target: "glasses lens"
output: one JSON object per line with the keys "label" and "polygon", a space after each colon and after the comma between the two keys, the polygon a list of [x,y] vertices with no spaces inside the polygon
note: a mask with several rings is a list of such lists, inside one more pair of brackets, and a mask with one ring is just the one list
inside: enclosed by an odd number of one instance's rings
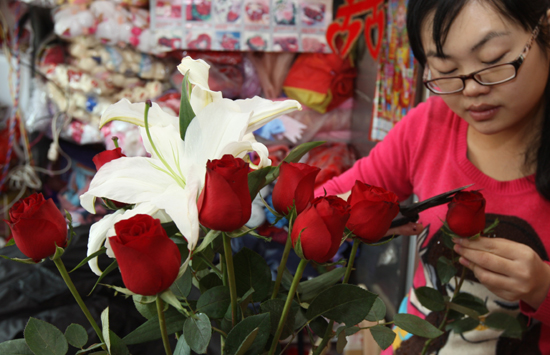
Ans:
{"label": "glasses lens", "polygon": [[504,64],[497,66],[488,68],[479,72],[475,75],[475,79],[479,82],[483,84],[496,84],[510,80],[514,78],[516,74],[516,68],[511,64]]}
{"label": "glasses lens", "polygon": [[458,78],[440,78],[442,79],[437,79],[426,82],[426,84],[431,91],[438,93],[451,93],[459,91],[463,89],[463,83],[462,79]]}

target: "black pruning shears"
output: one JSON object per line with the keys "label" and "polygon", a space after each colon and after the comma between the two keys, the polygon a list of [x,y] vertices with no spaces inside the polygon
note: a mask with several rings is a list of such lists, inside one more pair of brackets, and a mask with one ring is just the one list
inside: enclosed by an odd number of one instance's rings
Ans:
{"label": "black pruning shears", "polygon": [[472,186],[474,184],[470,184],[432,197],[423,201],[418,202],[412,204],[408,206],[400,207],[400,215],[393,220],[391,224],[390,228],[401,226],[406,224],[410,222],[416,222],[419,218],[419,214],[420,212],[433,207],[448,203],[450,202],[456,193],[465,189]]}

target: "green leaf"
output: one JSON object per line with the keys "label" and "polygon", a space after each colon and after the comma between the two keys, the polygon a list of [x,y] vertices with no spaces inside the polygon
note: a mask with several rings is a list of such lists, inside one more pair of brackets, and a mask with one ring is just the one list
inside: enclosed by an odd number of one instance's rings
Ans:
{"label": "green leaf", "polygon": [[69,344],[77,348],[83,348],[88,341],[88,335],[84,327],[79,324],[72,323],[68,326],[64,334]]}
{"label": "green leaf", "polygon": [[[88,354],[89,352],[90,351],[101,348],[104,344],[102,343],[96,343],[85,349],[80,350],[76,352],[76,355],[83,354]],[[101,352],[95,352],[92,354],[99,354],[103,352]],[[104,352],[104,353],[108,355],[108,353]]]}
{"label": "green leaf", "polygon": [[191,349],[187,343],[184,336],[180,336],[176,345],[173,355],[191,355]]}
{"label": "green leaf", "polygon": [[104,339],[105,345],[106,345],[109,352],[111,351],[110,333],[109,330],[110,326],[109,325],[109,307],[106,307],[102,312],[100,316],[101,320],[102,328],[102,334]]}
{"label": "green leaf", "polygon": [[250,195],[252,200],[254,200],[256,196],[263,187],[267,185],[267,181],[266,178],[268,174],[272,172],[276,167],[268,166],[263,168],[259,169],[253,171],[248,174],[248,183]]}
{"label": "green leaf", "polygon": [[192,350],[200,354],[205,353],[211,338],[212,332],[211,324],[209,319],[207,315],[202,313],[195,314],[196,318],[191,317],[186,320],[183,327],[183,334],[186,341],[189,345]]}
{"label": "green leaf", "polygon": [[479,319],[479,313],[472,309],[464,306],[462,306],[452,302],[448,302],[448,307],[453,310],[468,316],[475,319]]}
{"label": "green leaf", "polygon": [[434,326],[425,320],[420,318],[417,316],[409,314],[403,314],[399,313],[394,315],[394,324],[406,331],[412,334],[431,339],[438,337],[444,333],[444,332],[438,329]]}
{"label": "green leaf", "polygon": [[251,316],[244,319],[236,325],[228,334],[224,348],[224,355],[230,355],[237,354],[242,345],[253,332],[258,329],[257,334],[254,339],[253,342],[246,353],[252,355],[261,354],[269,338],[269,334],[271,326],[270,315],[269,313],[262,313],[257,315]]}
{"label": "green leaf", "polygon": [[253,295],[255,291],[252,287],[240,298],[238,299],[238,303],[240,307],[243,314],[246,314],[248,311],[248,306],[252,301]]}
{"label": "green leaf", "polygon": [[118,267],[118,262],[117,264],[116,258],[102,273],[97,280],[92,289],[89,293],[88,296],[90,296],[93,292],[101,280],[107,275]]}
{"label": "green leaf", "polygon": [[213,251],[211,244],[207,244],[201,252],[196,252],[193,254],[193,258],[191,263],[193,270],[198,271],[206,269],[210,266],[207,262],[211,263],[214,259],[215,255],[214,249]]}
{"label": "green leaf", "polygon": [[254,289],[253,299],[256,303],[262,301],[268,297],[271,284],[271,271],[264,258],[255,252],[247,248],[244,248],[233,256],[234,266],[234,270],[236,283],[237,293],[240,298],[251,288]]}
{"label": "green leaf", "polygon": [[56,245],[56,250],[53,256],[51,256],[51,260],[56,260],[60,258],[63,254],[65,250],[65,249]]}
{"label": "green leaf", "polygon": [[442,239],[443,243],[447,248],[452,249],[453,249],[455,244],[453,241],[453,237],[450,235],[446,233],[442,233]]}
{"label": "green leaf", "polygon": [[235,353],[235,355],[242,355],[246,354],[246,353],[252,345],[259,331],[259,328],[255,328],[252,332],[248,334]]}
{"label": "green leaf", "polygon": [[478,319],[475,319],[470,317],[466,317],[455,321],[447,323],[445,329],[447,331],[451,330],[455,333],[459,334],[475,329],[480,323]]}
{"label": "green leaf", "polygon": [[[262,313],[269,313],[271,321],[271,329],[270,333],[275,334],[277,330],[280,319],[281,318],[286,301],[282,299],[272,299],[268,300],[261,304],[261,309]],[[292,307],[288,314],[281,334],[279,339],[284,339],[291,335],[294,330],[295,318],[294,314]]]}
{"label": "green leaf", "polygon": [[214,287],[223,285],[223,282],[218,275],[212,272],[201,278],[199,282],[199,287],[201,292],[203,293],[207,290]]}
{"label": "green leaf", "polygon": [[221,233],[221,231],[214,230],[210,230],[201,242],[199,246],[195,249],[194,253],[197,253],[203,251],[207,246],[211,246],[211,244]]}
{"label": "green leaf", "polygon": [[473,295],[465,292],[459,292],[452,300],[453,303],[469,308],[475,311],[480,315],[484,315],[489,312],[485,304],[484,300]]}
{"label": "green leaf", "polygon": [[328,324],[327,320],[321,316],[314,318],[309,324],[310,329],[318,336],[321,337],[325,334]]}
{"label": "green leaf", "polygon": [[484,322],[485,325],[491,328],[506,331],[501,336],[520,339],[523,331],[521,323],[514,317],[508,314],[499,312],[495,312],[487,316]]}
{"label": "green leaf", "polygon": [[338,328],[337,333],[337,339],[336,350],[339,354],[343,353],[344,349],[347,344],[347,339],[345,329],[347,328],[344,326]]}
{"label": "green leaf", "polygon": [[128,349],[124,343],[113,331],[109,330],[109,336],[111,345],[110,348],[110,355],[126,355],[130,354]]}
{"label": "green leaf", "polygon": [[284,160],[284,161],[288,163],[292,162],[296,163],[297,162],[308,152],[314,148],[315,148],[325,143],[324,141],[316,141],[314,142],[307,142],[299,145],[293,149],[292,150],[287,156]]}
{"label": "green leaf", "polygon": [[70,271],[68,272],[71,273],[79,268],[84,265],[88,263],[88,261],[102,254],[106,253],[106,249],[107,250],[103,245],[100,249],[92,254],[91,254],[84,259],[76,266]]}
{"label": "green leaf", "polygon": [[432,311],[440,311],[445,310],[446,306],[443,296],[440,292],[433,288],[424,286],[426,287],[420,287],[415,289],[414,291],[418,299],[423,306]]}
{"label": "green leaf", "polygon": [[156,305],[155,301],[151,302],[149,299],[149,296],[136,295],[132,296],[134,305],[140,314],[147,319],[150,319],[158,316]]}
{"label": "green leaf", "polygon": [[371,322],[376,322],[384,319],[386,315],[386,306],[380,297],[376,297],[376,299],[369,313],[365,319]]}
{"label": "green leaf", "polygon": [[328,272],[322,274],[310,280],[304,281],[300,283],[298,291],[300,295],[300,300],[303,302],[307,302],[313,300],[318,294],[340,281],[345,274],[346,268],[340,267],[332,270]]}
{"label": "green leaf", "polygon": [[189,69],[185,74],[182,83],[180,106],[179,118],[180,132],[181,139],[185,141],[185,134],[188,127],[190,123],[195,116],[195,114],[191,106],[189,96],[189,92],[187,88],[189,86]]}
{"label": "green leaf", "polygon": [[[160,339],[161,337],[159,322],[158,317],[155,316],[144,323],[123,338],[123,342],[127,345],[137,344],[153,340]],[[170,306],[165,312],[165,320],[168,334],[172,334],[179,331],[182,331],[186,317]]]}
{"label": "green leaf", "polygon": [[389,328],[385,326],[381,325],[377,325],[369,329],[371,334],[376,342],[382,349],[386,349],[393,344],[393,342],[397,334]]}
{"label": "green leaf", "polygon": [[15,241],[14,238],[12,238],[3,246],[6,247],[10,246],[15,245]]}
{"label": "green leaf", "polygon": [[345,284],[339,284],[331,287],[320,294],[313,300],[308,309],[306,314],[308,319],[313,319],[321,315],[326,317],[339,323],[344,323],[349,326],[353,326],[365,319],[375,301],[377,295],[361,288],[360,286]]}
{"label": "green leaf", "polygon": [[436,269],[437,269],[437,273],[440,279],[442,284],[447,284],[450,280],[450,279],[456,275],[457,270],[453,265],[452,261],[443,256],[442,256],[438,259]]}
{"label": "green leaf", "polygon": [[30,349],[24,339],[16,339],[14,340],[10,340],[0,343],[0,354],[13,355],[35,355]]}
{"label": "green leaf", "polygon": [[197,305],[197,312],[204,313],[211,319],[219,319],[223,318],[227,310],[231,303],[231,299],[229,289],[228,287],[222,285],[210,289],[203,293],[198,300]]}
{"label": "green leaf", "polygon": [[34,260],[30,258],[26,259],[16,258],[12,258],[2,255],[0,255],[1,258],[7,259],[9,260],[18,262],[26,264],[38,264]]}
{"label": "green leaf", "polygon": [[173,292],[176,297],[181,298],[186,298],[189,294],[191,290],[192,284],[192,274],[190,268],[187,268],[182,276],[178,279],[170,286],[170,290]]}
{"label": "green leaf", "polygon": [[30,318],[24,330],[24,334],[25,340],[30,350],[36,354],[41,355],[65,355],[68,350],[68,344],[62,332],[54,326],[44,321],[31,317]]}

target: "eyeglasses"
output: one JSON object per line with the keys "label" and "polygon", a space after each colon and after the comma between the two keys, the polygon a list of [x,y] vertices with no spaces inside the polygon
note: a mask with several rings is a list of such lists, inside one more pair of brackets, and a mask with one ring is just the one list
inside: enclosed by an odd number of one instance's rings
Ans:
{"label": "eyeglasses", "polygon": [[466,75],[439,78],[428,80],[430,72],[428,65],[425,69],[423,80],[425,86],[432,92],[439,95],[456,93],[464,90],[466,84],[466,80],[471,79],[484,86],[492,86],[507,82],[515,78],[518,70],[524,61],[531,48],[533,42],[539,34],[539,26],[537,25],[534,29],[531,36],[522,52],[517,59],[511,62],[492,66],[483,69]]}

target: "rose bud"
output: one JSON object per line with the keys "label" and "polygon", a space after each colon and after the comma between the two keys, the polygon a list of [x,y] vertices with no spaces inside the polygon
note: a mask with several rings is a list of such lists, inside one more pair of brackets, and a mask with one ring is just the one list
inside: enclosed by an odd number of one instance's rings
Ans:
{"label": "rose bud", "polygon": [[248,185],[248,174],[249,168],[247,163],[240,158],[236,158],[230,154],[226,154],[220,159],[207,162],[207,169],[204,188],[200,194],[198,202],[199,220],[202,225],[211,229],[228,232],[235,230],[243,226],[251,217],[252,202]]}
{"label": "rose bud", "polygon": [[117,222],[114,226],[116,235],[108,239],[118,264],[124,284],[130,291],[142,295],[155,295],[169,288],[177,278],[180,266],[181,254],[175,243],[170,239],[161,225],[160,220],[144,214],[139,214],[131,218]]}
{"label": "rose bud", "polygon": [[368,243],[375,243],[385,236],[390,227],[392,221],[399,212],[399,205],[397,195],[380,187],[373,186],[357,181],[356,182],[348,198],[348,202],[351,208],[350,217],[347,223],[347,228],[352,231],[354,235]]}
{"label": "rose bud", "polygon": [[[98,171],[102,166],[111,161],[123,157],[127,157],[122,152],[120,147],[110,150],[106,150],[102,152],[95,155],[92,160],[95,166]],[[113,203],[116,208],[121,208],[128,205],[121,202],[110,200]],[[104,199],[106,203],[107,203],[108,199]]]}
{"label": "rose bud", "polygon": [[314,198],[314,186],[316,177],[320,170],[320,168],[301,163],[292,163],[282,162],[280,168],[280,174],[272,192],[272,199],[275,210],[286,216],[295,203],[297,214],[300,214]]}
{"label": "rose bud", "polygon": [[446,221],[450,229],[456,234],[461,237],[472,237],[482,232],[485,227],[485,210],[486,200],[480,192],[476,191],[461,191],[456,193],[452,200],[449,204],[446,216]]}
{"label": "rose bud", "polygon": [[64,216],[56,206],[52,199],[45,200],[42,194],[35,193],[15,203],[9,212],[9,221],[6,221],[10,227],[15,243],[23,254],[37,262],[56,253],[56,246],[65,247],[67,242],[67,223]]}
{"label": "rose bud", "polygon": [[102,152],[95,155],[92,160],[95,165],[97,171],[98,170],[102,167],[102,166],[111,161],[122,157],[126,157],[127,156],[122,153],[120,146],[116,148],[111,150],[106,150]]}
{"label": "rose bud", "polygon": [[293,245],[295,248],[299,237],[303,256],[308,260],[313,260],[318,263],[324,263],[331,259],[337,252],[341,243],[346,223],[349,217],[349,205],[342,199],[335,196],[329,196],[315,198],[308,207],[301,213],[297,217],[292,228],[291,237]]}

